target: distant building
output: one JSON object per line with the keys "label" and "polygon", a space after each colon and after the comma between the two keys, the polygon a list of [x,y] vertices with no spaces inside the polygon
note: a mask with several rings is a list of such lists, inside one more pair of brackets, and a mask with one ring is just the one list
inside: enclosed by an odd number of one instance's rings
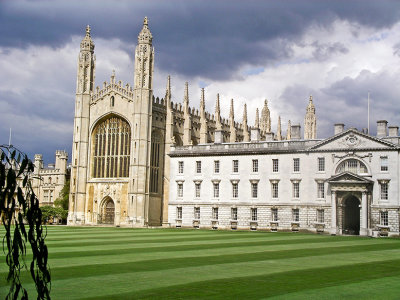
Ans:
{"label": "distant building", "polygon": [[43,166],[42,154],[36,154],[34,158],[34,163],[35,167],[33,177],[32,186],[35,193],[39,200],[40,206],[47,205],[54,206],[54,202],[59,196],[61,191],[69,177],[70,171],[67,165],[68,157],[67,152],[61,150],[57,150],[55,156],[55,164],[50,164],[46,167]]}

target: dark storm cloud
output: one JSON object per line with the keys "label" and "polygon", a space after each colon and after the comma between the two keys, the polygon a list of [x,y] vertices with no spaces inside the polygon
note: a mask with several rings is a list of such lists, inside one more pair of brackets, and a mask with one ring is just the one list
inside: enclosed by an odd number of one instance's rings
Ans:
{"label": "dark storm cloud", "polygon": [[[148,15],[157,53],[157,67],[163,70],[189,76],[201,76],[213,79],[228,79],[234,76],[234,72],[244,64],[254,65],[260,62],[271,63],[291,56],[290,46],[310,25],[329,26],[335,19],[344,19],[377,28],[389,27],[400,18],[400,5],[395,1],[324,1],[311,0],[307,1],[145,1],[141,2],[119,1],[108,2],[102,1],[64,1],[54,2],[30,1],[0,2],[0,46],[21,47],[31,44],[48,45],[58,47],[69,41],[72,35],[83,35],[84,27],[87,23],[92,25],[94,38],[118,38],[130,44],[135,42],[144,15]],[[334,44],[325,49],[316,50],[317,57],[322,58],[333,51],[343,51]],[[130,55],[134,52],[131,48]]]}

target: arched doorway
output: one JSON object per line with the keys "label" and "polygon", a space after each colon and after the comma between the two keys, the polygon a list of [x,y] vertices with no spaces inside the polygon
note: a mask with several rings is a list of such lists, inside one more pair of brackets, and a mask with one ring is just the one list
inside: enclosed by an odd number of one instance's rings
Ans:
{"label": "arched doorway", "polygon": [[103,224],[114,224],[115,211],[115,207],[114,202],[109,196],[108,198],[104,200],[102,207],[102,211],[101,220]]}
{"label": "arched doorway", "polygon": [[344,204],[343,227],[343,232],[344,234],[348,234],[359,235],[360,229],[360,202],[358,198],[352,195],[345,199]]}

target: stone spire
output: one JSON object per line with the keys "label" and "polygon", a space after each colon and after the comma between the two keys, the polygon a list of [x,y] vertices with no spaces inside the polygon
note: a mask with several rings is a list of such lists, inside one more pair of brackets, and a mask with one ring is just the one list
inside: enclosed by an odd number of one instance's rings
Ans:
{"label": "stone spire", "polygon": [[184,145],[188,145],[192,144],[191,137],[191,128],[192,128],[190,111],[189,102],[188,82],[185,83],[184,98],[184,103],[183,107],[184,111],[184,128],[183,143]]}
{"label": "stone spire", "polygon": [[287,134],[286,138],[287,140],[291,140],[291,122],[289,119],[288,124]]}
{"label": "stone spire", "polygon": [[281,127],[281,118],[279,115],[278,119],[277,132],[277,133],[276,137],[278,141],[282,140]]}
{"label": "stone spire", "polygon": [[206,115],[205,110],[205,101],[204,88],[201,89],[200,109],[200,144],[204,144],[208,142],[208,132]]}
{"label": "stone spire", "polygon": [[115,84],[115,80],[116,76],[115,74],[115,70],[112,70],[112,73],[110,78],[110,82],[111,84]]}
{"label": "stone spire", "polygon": [[230,142],[232,143],[236,142],[237,133],[236,132],[234,117],[234,104],[233,99],[231,99],[230,114],[229,118],[230,128]]}
{"label": "stone spire", "polygon": [[316,137],[316,122],[315,105],[314,107],[312,96],[310,95],[309,101],[308,105],[306,109],[306,113],[304,123],[304,139],[315,139]]}
{"label": "stone spire", "polygon": [[271,124],[270,111],[268,107],[268,103],[267,99],[265,99],[264,106],[261,113],[261,121],[260,128],[263,133],[269,133],[271,130]]}
{"label": "stone spire", "polygon": [[260,128],[259,113],[258,107],[256,110],[255,123],[255,128]]}
{"label": "stone spire", "polygon": [[248,105],[244,104],[243,117],[243,141],[245,142],[249,142],[250,140],[250,136],[248,128],[247,111],[247,106]]}
{"label": "stone spire", "polygon": [[149,18],[145,17],[143,22],[143,26],[141,31],[138,36],[138,43],[141,44],[152,44],[152,35],[149,29],[148,24],[148,19]]}
{"label": "stone spire", "polygon": [[91,33],[91,29],[89,25],[87,25],[86,30],[86,34],[82,41],[81,42],[80,47],[81,51],[88,51],[93,52],[95,47],[93,41],[92,42],[90,31]]}
{"label": "stone spire", "polygon": [[221,117],[220,107],[219,94],[217,94],[216,104],[215,111],[216,130],[222,130]]}
{"label": "stone spire", "polygon": [[167,80],[166,90],[165,99],[167,107],[168,108],[171,104],[171,94],[172,96],[171,90],[170,75],[168,75]]}

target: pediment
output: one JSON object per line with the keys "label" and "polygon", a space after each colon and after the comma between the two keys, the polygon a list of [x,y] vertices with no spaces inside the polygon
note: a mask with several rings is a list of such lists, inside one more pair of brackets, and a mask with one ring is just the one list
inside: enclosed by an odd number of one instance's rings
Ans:
{"label": "pediment", "polygon": [[327,182],[334,183],[372,183],[373,181],[366,178],[350,172],[344,172],[333,176],[326,180]]}
{"label": "pediment", "polygon": [[308,150],[348,150],[377,149],[385,149],[396,148],[396,146],[389,142],[360,132],[354,129],[350,129],[345,131],[330,138],[324,140],[318,143]]}

